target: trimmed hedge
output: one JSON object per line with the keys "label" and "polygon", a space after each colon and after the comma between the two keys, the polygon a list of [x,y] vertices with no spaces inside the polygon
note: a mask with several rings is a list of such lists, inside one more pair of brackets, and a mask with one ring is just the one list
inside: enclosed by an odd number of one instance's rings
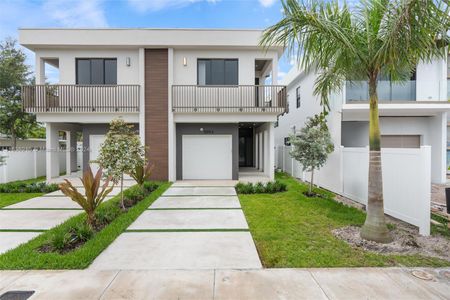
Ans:
{"label": "trimmed hedge", "polygon": [[272,182],[268,182],[265,184],[259,182],[255,184],[251,183],[240,183],[236,184],[235,188],[238,194],[256,194],[267,193],[269,194],[281,192],[285,192],[287,189],[287,185],[279,181],[274,181]]}
{"label": "trimmed hedge", "polygon": [[44,182],[29,183],[21,181],[16,181],[18,182],[15,182],[0,184],[0,193],[48,193],[53,192],[59,189],[57,184],[48,184]]}

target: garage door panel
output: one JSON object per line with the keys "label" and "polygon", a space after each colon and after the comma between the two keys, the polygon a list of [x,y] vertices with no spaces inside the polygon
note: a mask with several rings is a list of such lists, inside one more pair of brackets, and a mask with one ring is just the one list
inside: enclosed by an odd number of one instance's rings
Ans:
{"label": "garage door panel", "polygon": [[232,135],[182,135],[182,175],[183,179],[232,179]]}

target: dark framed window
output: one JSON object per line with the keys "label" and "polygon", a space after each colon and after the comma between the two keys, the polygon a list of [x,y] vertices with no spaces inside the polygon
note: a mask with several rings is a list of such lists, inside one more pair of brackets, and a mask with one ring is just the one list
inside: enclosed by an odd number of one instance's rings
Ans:
{"label": "dark framed window", "polygon": [[238,85],[238,59],[197,59],[197,85]]}
{"label": "dark framed window", "polygon": [[113,85],[117,84],[117,58],[76,58],[76,84],[80,84]]}
{"label": "dark framed window", "polygon": [[301,98],[300,91],[300,87],[299,85],[296,89],[296,106],[298,109],[301,105]]}
{"label": "dark framed window", "polygon": [[291,146],[290,139],[289,137],[285,137],[284,140],[284,145],[287,146]]}

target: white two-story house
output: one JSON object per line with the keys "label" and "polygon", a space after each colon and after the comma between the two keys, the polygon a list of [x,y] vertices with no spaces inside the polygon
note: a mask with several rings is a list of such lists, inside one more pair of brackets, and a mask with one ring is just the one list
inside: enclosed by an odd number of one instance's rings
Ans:
{"label": "white two-story house", "polygon": [[[427,145],[431,147],[431,182],[441,184],[446,183],[447,113],[450,109],[447,93],[447,60],[436,60],[432,62],[420,63],[409,81],[402,83],[391,82],[388,77],[381,78],[378,85],[381,144],[381,148],[416,148]],[[368,86],[367,82],[347,82],[342,91],[331,95],[331,109],[328,119],[328,125],[336,148],[343,147],[367,147],[369,143],[369,119]],[[313,95],[314,85],[316,74],[312,72],[307,73],[293,67],[282,82],[287,85],[288,103],[289,110],[279,118],[275,132],[277,146],[287,143],[287,137],[292,133],[301,129],[304,125],[306,118],[322,111],[319,98]]]}
{"label": "white two-story house", "polygon": [[[74,151],[77,137],[83,136],[83,170],[96,158],[111,120],[118,117],[134,125],[142,141],[148,148],[148,158],[155,165],[153,179],[174,181],[184,179],[239,179],[240,170],[253,170],[269,178],[274,178],[274,123],[286,107],[286,87],[277,84],[278,60],[284,49],[280,47],[273,47],[263,52],[258,44],[262,31],[252,30],[160,29],[20,29],[20,44],[34,52],[36,59],[36,85],[23,87],[24,110],[37,114],[37,121],[46,123],[47,133],[47,154],[46,159],[48,179],[59,176],[58,145],[58,134],[65,132],[68,143],[67,159],[68,173],[76,170],[76,156]],[[45,67],[46,63],[59,69],[59,84],[45,84]]]}

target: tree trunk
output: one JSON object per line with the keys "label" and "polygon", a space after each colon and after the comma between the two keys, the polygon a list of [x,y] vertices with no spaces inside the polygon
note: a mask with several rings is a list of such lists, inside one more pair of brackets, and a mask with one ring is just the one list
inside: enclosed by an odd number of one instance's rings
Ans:
{"label": "tree trunk", "polygon": [[121,175],[121,205],[123,210],[125,210],[124,200],[123,187],[123,172]]}
{"label": "tree trunk", "polygon": [[88,226],[92,229],[94,229],[95,223],[95,212],[93,211],[88,213],[87,214],[87,218]]}
{"label": "tree trunk", "polygon": [[369,147],[370,151],[369,158],[368,191],[367,214],[365,222],[361,230],[361,237],[364,239],[382,243],[387,243],[392,241],[390,234],[385,221],[384,211],[382,177],[381,152],[380,142],[381,138],[379,124],[378,102],[377,89],[377,80],[376,76],[372,76],[369,80],[370,115],[369,124]]}
{"label": "tree trunk", "polygon": [[11,129],[11,150],[16,150],[17,144],[17,137],[16,132],[13,126]]}
{"label": "tree trunk", "polygon": [[312,195],[313,184],[314,174],[314,168],[312,168],[311,172],[311,176],[309,188],[309,194]]}

